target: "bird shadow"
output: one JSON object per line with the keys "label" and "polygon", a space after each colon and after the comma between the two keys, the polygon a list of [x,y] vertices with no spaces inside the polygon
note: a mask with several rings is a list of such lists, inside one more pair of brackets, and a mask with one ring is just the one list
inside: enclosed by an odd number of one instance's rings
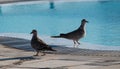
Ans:
{"label": "bird shadow", "polygon": [[25,57],[21,57],[9,58],[0,58],[0,61],[13,60],[32,60],[37,59],[32,56],[27,56]]}

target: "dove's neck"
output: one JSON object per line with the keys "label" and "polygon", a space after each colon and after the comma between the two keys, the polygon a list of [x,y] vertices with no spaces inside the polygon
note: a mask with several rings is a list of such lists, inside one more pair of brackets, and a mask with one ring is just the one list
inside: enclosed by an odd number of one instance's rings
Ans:
{"label": "dove's neck", "polygon": [[79,28],[79,29],[84,30],[85,30],[85,22],[82,22]]}
{"label": "dove's neck", "polygon": [[83,31],[84,33],[84,37],[86,35],[86,31],[85,26],[86,23],[84,22],[82,22],[79,28],[79,30]]}
{"label": "dove's neck", "polygon": [[37,34],[33,34],[32,39],[32,40],[37,39]]}

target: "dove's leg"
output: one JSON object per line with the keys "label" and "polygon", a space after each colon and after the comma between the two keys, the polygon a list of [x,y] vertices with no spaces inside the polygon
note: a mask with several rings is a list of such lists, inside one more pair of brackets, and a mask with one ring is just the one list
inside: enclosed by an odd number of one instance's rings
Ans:
{"label": "dove's leg", "polygon": [[76,43],[75,40],[73,40],[75,46]]}
{"label": "dove's leg", "polygon": [[47,55],[46,54],[43,50],[42,54],[43,53],[41,56]]}
{"label": "dove's leg", "polygon": [[75,40],[73,40],[74,44],[74,48],[76,45],[76,44]]}
{"label": "dove's leg", "polygon": [[36,55],[33,56],[38,56],[39,55],[39,51],[37,51]]}
{"label": "dove's leg", "polygon": [[81,44],[77,41],[75,41],[78,43],[79,46]]}

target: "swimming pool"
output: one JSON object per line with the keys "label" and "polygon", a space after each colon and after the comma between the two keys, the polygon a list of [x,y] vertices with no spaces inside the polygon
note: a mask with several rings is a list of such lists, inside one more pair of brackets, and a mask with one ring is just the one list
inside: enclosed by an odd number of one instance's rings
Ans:
{"label": "swimming pool", "polygon": [[16,5],[18,4],[6,5],[2,5],[1,9],[0,20],[0,33],[30,33],[32,29],[37,29],[41,37],[41,35],[47,36],[56,35],[57,35],[60,33],[66,33],[74,30],[78,28],[80,25],[81,20],[84,18],[90,22],[86,25],[86,30],[87,32],[86,37],[81,40],[83,42],[94,44],[102,45],[107,46],[120,46],[120,14],[119,16],[120,8],[120,2],[116,1],[104,1],[106,2],[100,1],[88,1],[90,2],[84,1],[86,2],[55,2],[55,7],[54,9],[50,9],[49,6],[49,2],[36,3],[28,4],[22,4]]}

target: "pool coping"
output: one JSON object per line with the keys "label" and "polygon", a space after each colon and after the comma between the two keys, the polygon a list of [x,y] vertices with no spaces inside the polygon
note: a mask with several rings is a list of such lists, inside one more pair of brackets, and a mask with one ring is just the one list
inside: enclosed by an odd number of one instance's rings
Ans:
{"label": "pool coping", "polygon": [[[105,51],[103,50],[114,51],[120,51],[120,46],[109,46],[96,44],[92,44],[87,42],[81,42],[82,44],[78,46],[78,48],[83,49],[97,50],[102,50]],[[63,46],[68,47],[72,48],[73,46],[73,42],[70,40],[65,39],[63,38],[59,39],[51,38],[50,36],[42,35],[41,36],[37,36],[40,38],[48,44],[51,45],[59,45],[65,47]],[[0,37],[8,37],[12,38],[10,37],[14,38],[18,38],[22,39],[31,40],[32,36],[32,35],[25,33],[0,33]]]}

